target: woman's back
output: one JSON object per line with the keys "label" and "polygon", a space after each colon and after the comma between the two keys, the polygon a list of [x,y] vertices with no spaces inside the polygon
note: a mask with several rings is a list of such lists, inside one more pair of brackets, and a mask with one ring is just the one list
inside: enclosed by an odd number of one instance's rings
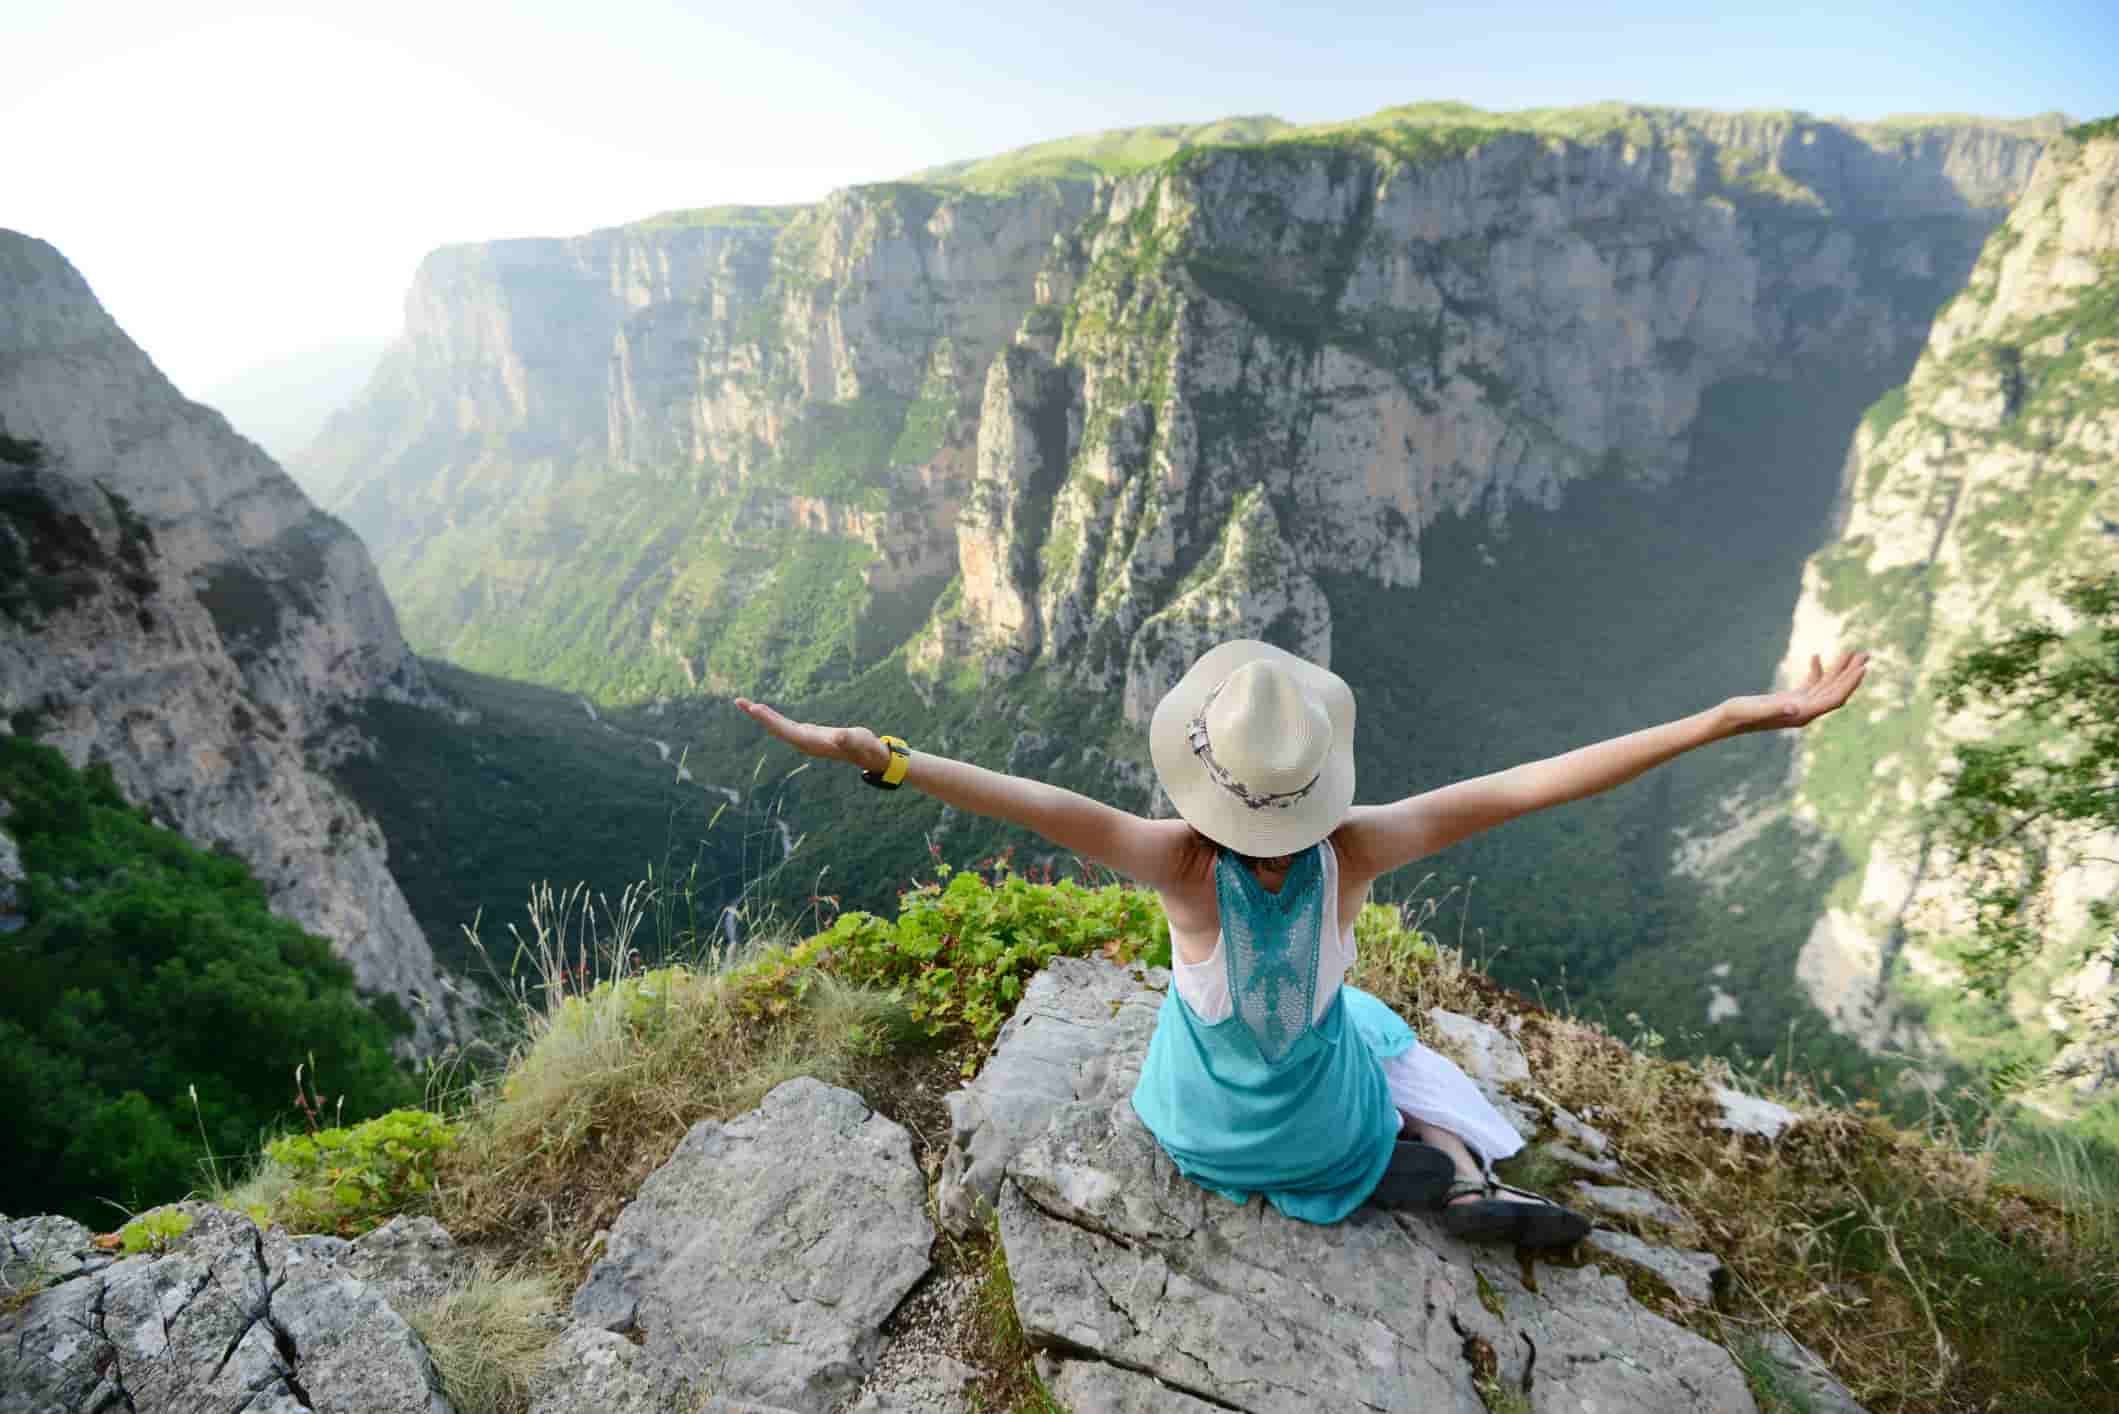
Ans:
{"label": "woman's back", "polygon": [[[1355,909],[1342,907],[1341,870],[1336,851],[1326,841],[1322,846],[1322,924],[1320,928],[1313,1019],[1321,1019],[1357,955],[1352,921]],[[1199,1020],[1211,1024],[1233,1013],[1227,957],[1216,907],[1216,930],[1204,955],[1199,957],[1197,939],[1181,939],[1173,924],[1173,980],[1180,995]],[[1277,894],[1287,881],[1288,869],[1253,872],[1264,891]],[[1358,895],[1366,897],[1365,884]]]}
{"label": "woman's back", "polygon": [[[1220,854],[1214,870],[1221,970],[1219,989],[1206,959],[1180,967],[1178,982],[1166,999],[1133,1099],[1135,1111],[1186,1175],[1238,1202],[1259,1191],[1288,1215],[1315,1222],[1337,1221],[1365,1201],[1391,1160],[1400,1120],[1376,1057],[1399,1054],[1416,1044],[1409,1028],[1377,1000],[1339,983],[1345,964],[1333,918],[1332,969],[1323,968],[1325,914],[1338,911],[1325,897],[1330,846],[1321,842],[1293,859],[1278,891],[1268,891],[1234,855]],[[1203,1010],[1195,1011],[1186,973],[1222,998],[1195,992]],[[1359,1043],[1343,1039],[1351,1026]]]}

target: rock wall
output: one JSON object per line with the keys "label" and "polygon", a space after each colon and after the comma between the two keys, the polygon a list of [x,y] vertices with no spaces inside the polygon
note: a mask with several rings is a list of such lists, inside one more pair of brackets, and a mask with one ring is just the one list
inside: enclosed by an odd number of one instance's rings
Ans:
{"label": "rock wall", "polygon": [[1733,375],[1904,361],[2031,170],[2039,140],[1985,128],[1894,136],[1795,117],[1628,112],[1599,135],[1469,130],[1412,151],[1349,139],[1201,149],[1105,187],[1090,218],[1056,246],[1013,350],[990,373],[973,490],[958,530],[962,597],[915,651],[928,670],[967,650],[1002,677],[1042,663],[1121,698],[1137,722],[1198,650],[1230,634],[1263,635],[1327,660],[1332,633],[1314,573],[1350,569],[1386,586],[1419,581],[1421,532],[1442,513],[1503,515],[1511,504],[1553,505],[1566,484],[1615,466],[1652,483],[1680,474],[1703,390]]}
{"label": "rock wall", "polygon": [[[1902,366],[2036,159],[2044,127],[1973,123],[1858,128],[1801,117],[1613,107],[1471,118],[1472,127],[1395,127],[1389,116],[1254,143],[1214,136],[1117,182],[1038,178],[967,191],[952,173],[843,191],[812,207],[691,212],[581,237],[448,248],[427,259],[408,300],[406,333],[362,403],[337,419],[296,469],[372,543],[415,644],[472,665],[620,695],[759,685],[757,654],[718,652],[724,639],[812,638],[811,628],[736,624],[732,605],[824,599],[788,617],[864,625],[827,653],[857,668],[903,640],[954,573],[963,586],[914,653],[921,668],[969,661],[992,676],[1050,660],[1122,695],[1135,715],[1197,641],[1264,630],[1327,654],[1331,632],[1305,576],[1326,560],[1394,585],[1418,580],[1420,531],[1439,514],[1551,503],[1571,480],[1620,464],[1649,480],[1675,476],[1702,389],[1721,378],[1809,360]],[[1241,537],[1270,584],[1219,558],[1241,496],[1265,493]],[[666,664],[618,683],[596,677],[613,650]],[[857,549],[827,570],[785,568],[821,540]],[[531,643],[541,628],[570,618],[594,625]]]}
{"label": "rock wall", "polygon": [[427,690],[363,546],[344,526],[318,510],[259,448],[235,434],[219,414],[184,399],[100,306],[79,273],[49,244],[10,231],[0,238],[0,552],[8,580],[8,612],[0,621],[0,712],[26,722],[77,765],[105,760],[126,795],[196,842],[233,849],[267,887],[274,910],[332,941],[364,990],[399,997],[415,1020],[414,1046],[430,1051],[455,1033],[448,987],[389,870],[380,830],[321,773],[334,754],[357,747],[334,728],[334,712],[366,698],[422,699]]}
{"label": "rock wall", "polygon": [[[1797,763],[1800,819],[1843,849],[1851,864],[1801,948],[1798,974],[1820,1009],[1867,1045],[1959,1048],[1965,1038],[1916,1026],[1903,1002],[1963,991],[1950,943],[1970,931],[1963,887],[1924,829],[1917,808],[1936,795],[1956,741],[1987,738],[1998,726],[1974,710],[1953,717],[1937,701],[1937,679],[1955,657],[2033,616],[2069,623],[2052,593],[2059,580],[2119,566],[2119,136],[2060,141],[2047,152],[2004,226],[1988,241],[1965,289],[1938,317],[1909,383],[1871,412],[1849,457],[1841,533],[1808,565],[1784,674],[1793,674],[1818,643],[1860,643],[1877,654],[1861,715],[1804,739]],[[2007,1009],[2031,1035],[2058,1029],[2109,1003],[2114,980],[2110,961],[2082,959],[2087,903],[2119,891],[2119,841],[2104,841],[2072,866],[2058,854],[2053,944]],[[2048,1093],[2044,1102],[2059,1114],[2080,1098],[2119,1093],[2119,1058],[2077,1047],[2073,1094]]]}
{"label": "rock wall", "polygon": [[[698,212],[564,240],[523,240],[441,249],[424,261],[407,301],[406,332],[361,403],[336,418],[296,468],[373,546],[419,644],[482,666],[478,622],[566,611],[569,589],[551,579],[543,547],[554,519],[609,493],[610,479],[643,472],[660,480],[643,531],[592,551],[623,563],[624,595],[648,584],[617,645],[680,658],[691,683],[715,677],[695,622],[716,607],[775,588],[706,564],[717,548],[784,550],[790,535],[847,541],[865,550],[858,583],[880,595],[924,585],[927,601],[954,569],[954,519],[970,473],[970,425],[987,364],[1015,327],[1051,240],[1088,210],[1090,184],[1045,182],[1004,197],[900,183],[841,191],[813,208]],[[608,524],[565,532],[594,542]]]}

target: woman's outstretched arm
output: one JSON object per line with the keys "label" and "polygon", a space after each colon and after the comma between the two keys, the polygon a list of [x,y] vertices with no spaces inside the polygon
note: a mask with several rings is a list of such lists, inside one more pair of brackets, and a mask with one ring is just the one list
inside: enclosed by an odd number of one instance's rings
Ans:
{"label": "woman's outstretched arm", "polygon": [[1697,747],[1736,735],[1779,728],[1801,727],[1844,704],[1862,681],[1869,655],[1849,652],[1828,674],[1815,656],[1807,682],[1789,691],[1736,698],[1688,717],[1379,806],[1356,806],[1334,839],[1347,867],[1372,878],[1514,818],[1610,789]]}
{"label": "woman's outstretched arm", "polygon": [[[913,750],[902,786],[916,788],[958,809],[1019,825],[1078,855],[1155,888],[1175,880],[1182,867],[1190,832],[1179,821],[1145,819],[1057,786],[1002,773],[931,753]],[[808,756],[845,762],[867,771],[883,771],[891,755],[875,732],[865,727],[830,727],[796,721],[763,704],[738,697],[734,704],[772,735]]]}

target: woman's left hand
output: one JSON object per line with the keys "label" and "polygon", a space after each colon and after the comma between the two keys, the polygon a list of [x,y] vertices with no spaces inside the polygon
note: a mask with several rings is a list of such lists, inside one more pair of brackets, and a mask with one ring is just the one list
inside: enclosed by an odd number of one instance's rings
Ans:
{"label": "woman's left hand", "polygon": [[1732,734],[1804,726],[1843,705],[1863,681],[1870,659],[1868,653],[1847,652],[1828,674],[1819,658],[1813,655],[1809,675],[1802,685],[1782,692],[1731,698],[1724,705]]}
{"label": "woman's left hand", "polygon": [[865,727],[832,727],[797,721],[763,704],[739,697],[734,699],[734,705],[773,736],[809,756],[845,761],[868,771],[881,771],[889,765],[890,753],[873,731]]}

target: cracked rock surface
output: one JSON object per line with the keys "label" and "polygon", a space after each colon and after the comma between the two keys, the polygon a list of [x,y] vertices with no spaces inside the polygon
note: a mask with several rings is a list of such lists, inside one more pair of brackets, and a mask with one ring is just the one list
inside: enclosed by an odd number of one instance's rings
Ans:
{"label": "cracked rock surface", "polygon": [[0,1322],[0,1414],[129,1410],[139,1414],[279,1414],[300,1409],[332,1414],[453,1414],[424,1346],[379,1290],[342,1267],[333,1252],[309,1241],[263,1232],[242,1215],[190,1203],[193,1226],[161,1255],[144,1254],[65,1277]]}
{"label": "cracked rock surface", "polygon": [[[1540,1263],[1529,1286],[1511,1248],[1467,1244],[1448,1237],[1431,1214],[1365,1210],[1334,1226],[1290,1221],[1257,1199],[1238,1207],[1180,1176],[1134,1115],[1129,1100],[1161,997],[1141,989],[1110,1006],[1099,1052],[1076,1065],[1072,1101],[1054,1106],[1046,1128],[1009,1159],[998,1205],[1021,1324],[1031,1340],[1063,1357],[1055,1374],[1075,1408],[1145,1409],[1217,1407],[1249,1411],[1416,1410],[1484,1414],[1467,1350],[1491,1351],[1502,1386],[1527,1392],[1538,1410],[1756,1411],[1744,1379],[1727,1351],[1634,1303],[1620,1275]],[[1073,985],[1111,987],[1123,969],[1087,962],[1108,975]]]}
{"label": "cracked rock surface", "polygon": [[966,1237],[983,1226],[986,1212],[996,1203],[1005,1166],[1014,1153],[1046,1128],[1055,1109],[1076,1099],[1076,1070],[1109,1053],[1112,1041],[1106,1033],[1121,1024],[1120,1011],[1131,1000],[1135,1011],[1123,1024],[1138,1029],[1142,1007],[1150,1029],[1160,996],[1143,988],[1145,984],[1166,985],[1167,973],[1151,973],[1063,957],[1054,959],[1028,983],[1016,1009],[997,1037],[994,1051],[972,1084],[946,1095],[952,1138],[944,1155],[936,1192],[936,1206],[945,1227]]}
{"label": "cracked rock surface", "polygon": [[62,1281],[108,1265],[112,1258],[92,1248],[90,1232],[79,1223],[65,1217],[49,1215],[10,1220],[0,1214],[0,1294]]}
{"label": "cracked rock surface", "polygon": [[[695,1126],[613,1225],[605,1253],[572,1302],[574,1319],[637,1341],[644,1355],[708,1395],[810,1414],[823,1414],[856,1390],[879,1356],[882,1324],[929,1268],[934,1229],[925,1212],[925,1186],[906,1131],[848,1091],[802,1077],[775,1088],[758,1109],[726,1122],[706,1121]],[[663,1376],[643,1365],[632,1372],[652,1385]]]}

